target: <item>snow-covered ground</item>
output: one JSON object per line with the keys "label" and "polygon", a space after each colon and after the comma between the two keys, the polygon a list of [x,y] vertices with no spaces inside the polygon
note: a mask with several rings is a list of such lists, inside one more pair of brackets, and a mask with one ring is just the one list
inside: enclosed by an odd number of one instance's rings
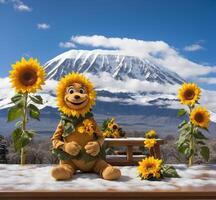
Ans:
{"label": "snow-covered ground", "polygon": [[122,174],[122,176],[119,181],[107,181],[100,178],[96,174],[82,173],[78,173],[74,176],[72,180],[68,181],[56,181],[51,178],[50,173],[52,166],[48,165],[28,165],[24,166],[16,165],[8,165],[0,164],[0,192],[5,191],[75,191],[129,191],[133,192],[140,191],[216,191],[216,165],[203,165],[195,166],[188,168],[184,165],[175,165],[179,174],[181,178],[166,179],[162,181],[143,181],[137,176],[137,172],[136,167],[120,167]]}

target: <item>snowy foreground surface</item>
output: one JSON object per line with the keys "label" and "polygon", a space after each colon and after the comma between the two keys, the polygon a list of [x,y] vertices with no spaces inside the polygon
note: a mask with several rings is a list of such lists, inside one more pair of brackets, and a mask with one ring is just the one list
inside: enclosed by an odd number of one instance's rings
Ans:
{"label": "snowy foreground surface", "polygon": [[13,191],[62,191],[60,192],[67,191],[111,191],[129,191],[133,192],[140,191],[216,191],[216,165],[202,165],[194,166],[188,169],[185,165],[175,165],[176,168],[181,178],[166,179],[162,181],[141,181],[139,177],[137,177],[137,172],[136,167],[120,167],[122,174],[122,176],[119,181],[107,181],[100,178],[96,174],[82,173],[77,173],[72,180],[68,181],[56,181],[51,178],[50,173],[52,166],[48,165],[28,165],[24,166],[14,165],[6,165],[0,164],[0,192]]}

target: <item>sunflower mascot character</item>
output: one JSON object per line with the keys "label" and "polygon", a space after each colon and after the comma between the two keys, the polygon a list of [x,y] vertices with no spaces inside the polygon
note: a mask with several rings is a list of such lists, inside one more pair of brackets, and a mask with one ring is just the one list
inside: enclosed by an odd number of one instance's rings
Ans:
{"label": "sunflower mascot character", "polygon": [[103,179],[110,180],[117,180],[121,175],[120,170],[110,165],[102,158],[101,153],[102,149],[101,148],[104,142],[104,138],[95,121],[91,112],[91,108],[95,103],[96,93],[91,82],[84,76],[78,73],[71,73],[62,78],[59,82],[57,89],[57,104],[62,114],[60,123],[59,123],[55,132],[52,138],[53,151],[60,159],[60,163],[57,167],[53,168],[51,173],[53,178],[57,180],[64,180],[71,179],[74,173],[78,170],[85,172],[94,172],[99,174]]}

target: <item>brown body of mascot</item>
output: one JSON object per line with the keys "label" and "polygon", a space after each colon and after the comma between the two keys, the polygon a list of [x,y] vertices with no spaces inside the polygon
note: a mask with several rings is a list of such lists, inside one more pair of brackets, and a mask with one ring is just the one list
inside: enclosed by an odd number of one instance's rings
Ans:
{"label": "brown body of mascot", "polygon": [[60,159],[60,165],[52,169],[52,176],[57,180],[64,180],[71,179],[74,173],[78,170],[85,172],[94,172],[99,174],[103,179],[112,180],[118,179],[121,175],[120,170],[108,164],[103,158],[101,153],[104,140],[103,136],[96,123],[91,112],[90,113],[92,107],[95,103],[96,93],[91,82],[81,74],[73,73],[66,76],[60,80],[57,90],[57,101],[59,109],[62,113],[61,120],[52,138],[53,149]]}

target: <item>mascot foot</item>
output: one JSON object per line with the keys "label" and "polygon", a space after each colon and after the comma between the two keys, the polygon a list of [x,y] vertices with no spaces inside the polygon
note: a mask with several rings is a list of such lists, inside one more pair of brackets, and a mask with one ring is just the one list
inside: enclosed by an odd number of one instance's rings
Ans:
{"label": "mascot foot", "polygon": [[103,170],[102,175],[103,179],[108,180],[115,180],[119,179],[121,175],[121,171],[118,169],[114,167],[110,166],[107,167]]}
{"label": "mascot foot", "polygon": [[59,165],[61,166],[58,166],[52,169],[52,170],[51,174],[54,179],[59,180],[67,180],[72,178],[74,171],[73,169],[63,165]]}

